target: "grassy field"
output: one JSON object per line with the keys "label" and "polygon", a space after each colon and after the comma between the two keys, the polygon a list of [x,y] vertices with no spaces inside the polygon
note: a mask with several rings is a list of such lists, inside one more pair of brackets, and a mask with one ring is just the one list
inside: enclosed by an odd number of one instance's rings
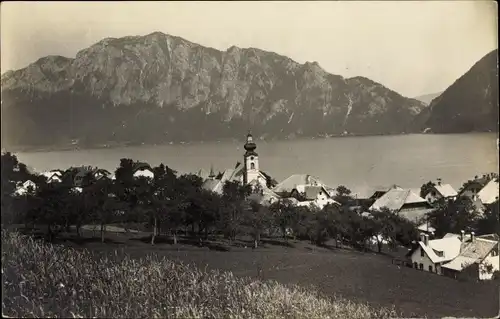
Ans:
{"label": "grassy field", "polygon": [[326,298],[312,291],[297,287],[286,287],[274,281],[262,281],[236,277],[229,272],[213,271],[201,271],[195,267],[150,256],[138,259],[115,255],[97,257],[86,250],[78,251],[69,247],[48,245],[17,234],[2,232],[2,279],[3,285],[2,314],[11,317],[96,317],[119,318],[342,318],[389,318],[395,316],[395,312],[385,309],[377,309],[340,298]]}
{"label": "grassy field", "polygon": [[[239,247],[231,247],[230,251],[222,251],[223,243],[212,242],[206,247],[197,247],[195,242],[184,240],[176,246],[163,242],[162,237],[154,247],[150,245],[145,233],[125,234],[116,233],[106,235],[107,241],[104,245],[96,239],[88,238],[81,242],[69,241],[64,243],[79,250],[90,250],[98,258],[105,260],[111,258],[129,263],[133,260],[140,260],[149,255],[195,265],[199,271],[231,271],[237,278],[231,277],[237,287],[238,278],[252,277],[259,282],[263,280],[272,280],[290,286],[293,292],[297,286],[318,291],[320,299],[335,296],[344,298],[341,302],[354,307],[367,304],[372,308],[363,312],[355,312],[359,318],[370,317],[377,317],[371,309],[390,308],[394,306],[397,312],[406,317],[439,317],[448,316],[471,317],[492,317],[498,314],[498,306],[499,294],[498,283],[490,282],[483,283],[461,282],[448,278],[404,267],[392,266],[390,258],[372,253],[363,253],[342,249],[316,247],[303,242],[264,241],[264,246],[258,249],[244,248],[245,242],[240,240]],[[337,299],[333,303],[344,309]],[[297,317],[307,317],[304,312]],[[220,294],[218,298],[228,298]],[[345,303],[345,298],[351,302]],[[279,285],[280,289],[286,289]],[[347,314],[343,313],[339,318]]]}

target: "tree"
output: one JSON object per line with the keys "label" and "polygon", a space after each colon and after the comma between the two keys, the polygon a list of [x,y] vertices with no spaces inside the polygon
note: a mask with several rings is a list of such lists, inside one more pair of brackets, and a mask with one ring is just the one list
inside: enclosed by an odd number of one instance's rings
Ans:
{"label": "tree", "polygon": [[273,203],[269,208],[273,217],[273,222],[281,231],[285,240],[288,240],[287,232],[289,228],[293,225],[294,213],[294,205],[290,200],[286,199],[280,199]]}
{"label": "tree", "polygon": [[433,188],[433,187],[437,185],[434,182],[430,181],[421,186],[420,191],[420,197],[425,198],[427,195]]}
{"label": "tree", "polygon": [[245,207],[246,198],[251,194],[251,188],[247,185],[242,185],[238,182],[234,181],[227,181],[223,187],[222,203],[218,220],[221,228],[225,236],[231,241],[235,240],[238,233],[239,233],[243,214]]}
{"label": "tree", "polygon": [[269,226],[271,218],[268,210],[266,207],[255,201],[250,200],[247,202],[247,206],[244,211],[243,220],[243,225],[247,227],[254,240],[254,248],[258,248],[260,241],[261,235],[265,230]]}
{"label": "tree", "polygon": [[340,204],[344,206],[349,204],[352,203],[352,202],[354,198],[353,198],[351,190],[346,187],[342,185],[341,185],[336,188],[336,193],[334,197],[335,201],[339,202]]}
{"label": "tree", "polygon": [[478,212],[474,209],[472,204],[468,198],[459,198],[455,200],[442,200],[437,203],[436,209],[429,213],[428,217],[428,221],[436,230],[436,236],[441,237],[450,232],[455,233],[462,231],[460,230],[470,231],[474,230],[473,228],[478,218]]}
{"label": "tree", "polygon": [[2,224],[12,222],[19,219],[17,215],[15,205],[19,203],[19,200],[14,198],[14,193],[19,186],[28,180],[31,180],[35,178],[28,170],[26,166],[18,161],[17,157],[9,152],[1,153],[1,178],[2,182],[1,187],[1,210]]}

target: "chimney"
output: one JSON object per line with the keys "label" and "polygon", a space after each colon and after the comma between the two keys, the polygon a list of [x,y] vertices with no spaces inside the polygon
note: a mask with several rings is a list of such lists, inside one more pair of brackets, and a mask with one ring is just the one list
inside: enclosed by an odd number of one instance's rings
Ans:
{"label": "chimney", "polygon": [[465,231],[463,230],[461,230],[461,234],[460,239],[461,242],[464,242],[465,238]]}
{"label": "chimney", "polygon": [[420,236],[420,241],[424,243],[425,245],[425,234],[421,233]]}
{"label": "chimney", "polygon": [[238,161],[235,166],[235,170],[236,169],[241,165],[241,162]]}
{"label": "chimney", "polygon": [[474,242],[475,240],[475,232],[472,232],[470,233],[471,237],[471,242]]}
{"label": "chimney", "polygon": [[425,234],[424,237],[424,242],[425,246],[428,246],[429,239],[429,235]]}

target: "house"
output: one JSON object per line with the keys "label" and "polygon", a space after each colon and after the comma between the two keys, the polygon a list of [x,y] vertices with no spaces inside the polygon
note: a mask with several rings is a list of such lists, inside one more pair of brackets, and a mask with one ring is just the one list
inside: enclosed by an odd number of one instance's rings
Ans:
{"label": "house", "polygon": [[443,264],[452,260],[458,256],[460,252],[461,242],[460,236],[455,234],[447,234],[441,239],[429,240],[429,235],[425,234],[421,234],[421,239],[416,247],[409,251],[407,255],[410,258],[413,268],[434,273],[441,274],[443,273],[442,266]]}
{"label": "house", "polygon": [[374,192],[368,199],[374,202],[375,201],[381,197],[389,191],[393,189],[402,189],[402,188],[395,184],[388,188],[384,188],[376,189]]}
{"label": "house", "polygon": [[53,170],[49,171],[43,172],[39,175],[42,175],[46,177],[47,178],[47,182],[50,183],[61,182],[63,177],[63,172],[59,170]]}
{"label": "house", "polygon": [[473,210],[479,213],[479,214],[483,214],[492,204],[498,203],[499,189],[499,185],[498,178],[492,178],[487,181],[487,176],[468,182],[459,194],[460,199],[465,200],[466,203],[470,203]]}
{"label": "house", "polygon": [[74,168],[74,172],[75,172],[73,179],[73,185],[77,187],[83,187],[88,180],[85,180],[90,177],[92,181],[93,180],[98,180],[105,177],[110,175],[110,174],[107,170],[96,168],[94,168],[90,166],[81,166],[83,167]]}
{"label": "house", "polygon": [[464,240],[461,244],[461,249],[459,255],[452,260],[442,265],[442,270],[444,275],[454,278],[463,278],[479,280],[487,280],[492,279],[494,271],[500,271],[499,260],[499,242],[498,238],[490,238],[488,236],[483,236],[475,237],[474,233],[471,233],[468,241]]}
{"label": "house", "polygon": [[483,205],[491,205],[498,201],[499,195],[499,189],[500,191],[498,179],[493,179],[487,183],[477,194],[477,196],[480,201]]}
{"label": "house", "polygon": [[[258,187],[258,191],[252,193],[249,197],[249,199],[254,201],[264,206],[269,206],[274,203],[278,201],[280,198],[278,195],[268,188],[261,188],[263,187],[259,188]],[[256,181],[251,182],[256,184]]]}
{"label": "house", "polygon": [[481,177],[477,177],[476,176],[474,180],[467,181],[460,190],[458,194],[459,197],[464,197],[469,198],[474,200],[477,196],[480,191],[493,179],[499,177],[492,174],[486,174]]}
{"label": "house", "polygon": [[[267,189],[267,187],[269,176],[259,169],[259,157],[255,150],[257,146],[253,140],[253,136],[250,132],[247,136],[246,142],[244,146],[245,152],[243,156],[243,163],[237,162],[234,169],[227,169],[218,175],[215,175],[212,168],[208,177],[202,185],[203,189],[209,190],[221,194],[223,193],[223,186],[227,181],[236,182],[246,185],[251,185],[253,189],[257,187]],[[201,169],[197,176],[203,177],[204,173]]]}
{"label": "house", "polygon": [[328,191],[324,186],[320,185],[309,185],[298,185],[291,191],[290,196],[298,200],[297,206],[309,206],[313,205],[321,209],[325,206],[329,204],[334,204],[341,205],[334,200]]}
{"label": "house", "polygon": [[306,174],[294,174],[284,180],[276,185],[273,189],[275,193],[283,197],[289,197],[293,190],[297,188],[297,187],[301,187],[306,185],[313,186],[325,186],[323,182],[322,182],[317,178],[313,176]]}
{"label": "house", "polygon": [[429,203],[424,199],[418,195],[413,190],[397,187],[391,189],[373,203],[369,209],[370,211],[379,210],[386,208],[396,213],[402,217],[412,222],[418,222],[428,214],[432,209]]}
{"label": "house", "polygon": [[439,201],[443,199],[447,200],[451,199],[455,199],[458,195],[457,191],[449,184],[442,184],[440,180],[438,182],[430,187],[424,197],[430,204],[434,204]]}
{"label": "house", "polygon": [[426,222],[418,226],[417,229],[419,232],[420,233],[426,234],[430,236],[431,237],[433,236],[436,230],[435,228],[431,226]]}
{"label": "house", "polygon": [[153,170],[149,164],[141,162],[138,162],[134,164],[133,169],[133,177],[137,178],[138,177],[154,178],[154,174]]}

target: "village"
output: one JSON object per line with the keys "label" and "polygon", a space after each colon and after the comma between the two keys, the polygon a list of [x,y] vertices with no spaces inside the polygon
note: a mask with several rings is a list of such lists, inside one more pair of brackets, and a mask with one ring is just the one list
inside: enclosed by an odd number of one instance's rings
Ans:
{"label": "village", "polygon": [[[256,144],[250,132],[244,145],[243,163],[237,162],[234,167],[216,173],[212,167],[209,171],[202,169],[195,174],[202,180],[202,189],[223,196],[225,183],[230,182],[249,186],[251,190],[250,199],[265,207],[284,202],[292,206],[322,209],[328,206],[348,205],[348,209],[365,218],[373,218],[372,213],[385,209],[413,224],[419,232],[419,239],[414,241],[405,255],[397,258],[401,264],[418,270],[456,278],[464,276],[478,280],[490,280],[500,271],[499,260],[499,236],[495,233],[479,234],[463,229],[458,233],[445,233],[438,237],[436,228],[429,223],[428,215],[444,202],[454,202],[467,203],[467,209],[478,216],[483,216],[498,206],[499,183],[497,174],[487,174],[466,182],[459,191],[439,180],[425,184],[419,189],[407,189],[394,185],[386,189],[377,190],[369,198],[352,198],[347,204],[336,201],[335,197],[339,190],[323,183],[319,178],[305,174],[294,174],[278,183],[271,178],[269,174],[261,170]],[[88,172],[97,180],[106,177],[115,181],[115,176],[106,170],[89,167],[80,167],[73,179],[73,191],[82,192]],[[136,162],[132,168],[134,177],[154,178],[154,170],[146,163]],[[37,187],[35,182],[28,180],[18,185],[15,192],[19,197]],[[42,173],[49,183],[57,183],[62,181],[62,171],[55,170]],[[378,241],[387,244],[388,239],[379,234],[372,238],[372,242]]]}

